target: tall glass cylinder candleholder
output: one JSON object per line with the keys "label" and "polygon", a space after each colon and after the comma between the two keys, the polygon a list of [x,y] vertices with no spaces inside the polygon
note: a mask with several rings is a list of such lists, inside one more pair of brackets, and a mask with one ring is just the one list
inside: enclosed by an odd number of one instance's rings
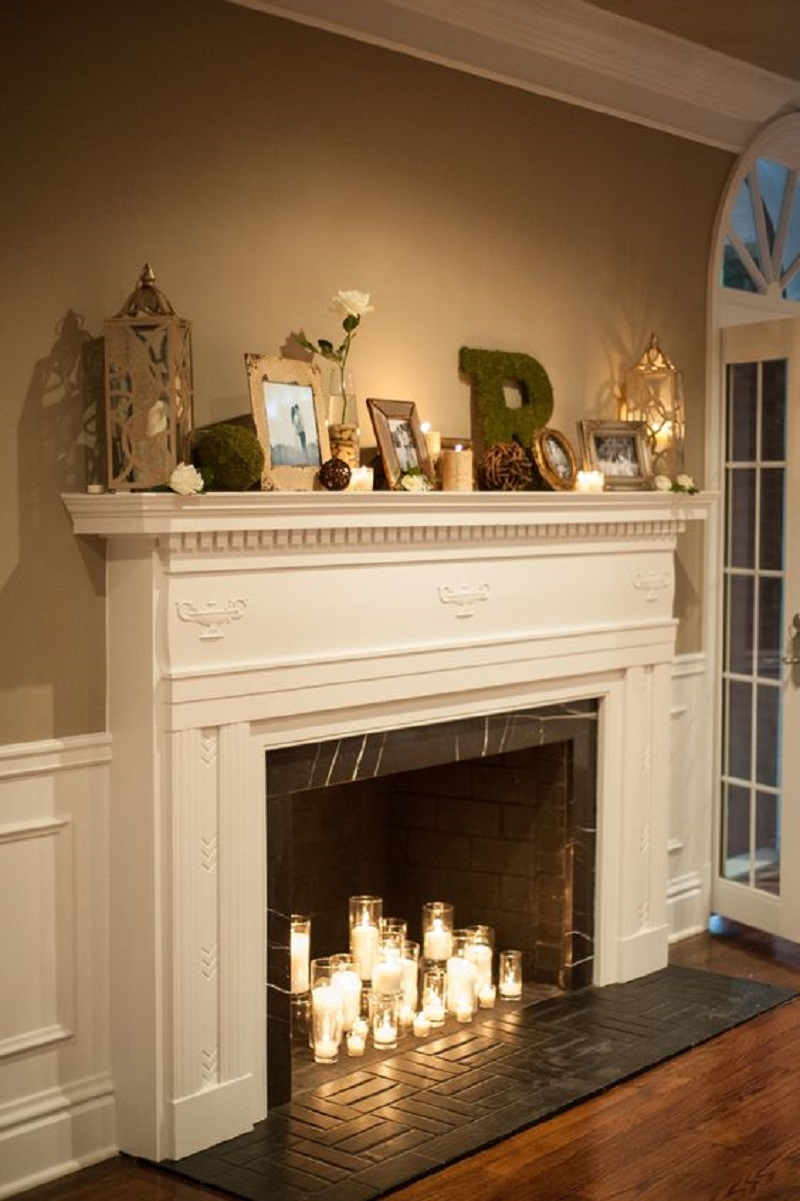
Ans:
{"label": "tall glass cylinder candleholder", "polygon": [[452,953],[452,937],[454,913],[452,903],[438,901],[425,902],[422,908],[422,953],[425,960],[431,963],[444,965]]}
{"label": "tall glass cylinder candleholder", "polygon": [[390,939],[395,939],[404,940],[408,937],[407,924],[406,919],[393,917],[382,917],[380,923],[380,930],[381,940]]}
{"label": "tall glass cylinder candleholder", "polygon": [[343,1021],[341,992],[335,987],[333,980],[336,970],[329,957],[312,960],[310,966],[311,1000],[311,1020],[310,1041],[316,1063],[334,1063],[338,1058],[343,1030]]}
{"label": "tall glass cylinder candleholder", "polygon": [[519,999],[522,994],[522,952],[518,950],[504,950],[499,952],[498,965],[498,986],[501,999]]}
{"label": "tall glass cylinder candleholder", "polygon": [[419,972],[420,944],[414,941],[404,940],[402,948],[402,991],[403,1005],[413,1013],[417,1013],[419,996]]}
{"label": "tall glass cylinder candleholder", "polygon": [[310,985],[309,980],[311,925],[311,918],[306,915],[292,914],[290,918],[290,986],[292,995],[296,996],[308,993]]}
{"label": "tall glass cylinder candleholder", "polygon": [[372,977],[372,986],[375,994],[383,994],[399,996],[402,992],[402,952],[403,940],[399,938],[385,939],[380,944],[377,956],[373,964]]}
{"label": "tall glass cylinder candleholder", "polygon": [[478,1008],[478,971],[476,965],[468,956],[470,934],[466,929],[453,931],[453,953],[447,961],[447,986],[446,1005],[447,1011],[461,1021],[470,1021]]}
{"label": "tall glass cylinder candleholder", "polygon": [[465,951],[466,957],[474,963],[477,970],[478,978],[477,986],[480,993],[482,989],[491,987],[492,983],[494,944],[494,930],[488,925],[475,925],[466,928],[467,940]]}
{"label": "tall glass cylinder candleholder", "polygon": [[341,953],[330,957],[333,972],[331,978],[331,984],[340,994],[344,1033],[350,1032],[358,1020],[360,1013],[362,982],[359,974],[355,969],[353,957],[349,954]]}
{"label": "tall glass cylinder candleholder", "polygon": [[380,942],[380,924],[382,916],[383,902],[382,898],[368,895],[350,896],[349,904],[350,952],[353,956],[355,968],[363,982],[370,981]]}
{"label": "tall glass cylinder candleholder", "polygon": [[372,1024],[373,1043],[376,1050],[391,1050],[397,1047],[399,1032],[399,995],[375,993],[373,1001]]}
{"label": "tall glass cylinder candleholder", "polygon": [[439,1027],[443,1025],[445,1020],[445,1007],[447,975],[444,969],[437,967],[428,967],[423,970],[422,981],[422,1012],[428,1020],[431,1027]]}

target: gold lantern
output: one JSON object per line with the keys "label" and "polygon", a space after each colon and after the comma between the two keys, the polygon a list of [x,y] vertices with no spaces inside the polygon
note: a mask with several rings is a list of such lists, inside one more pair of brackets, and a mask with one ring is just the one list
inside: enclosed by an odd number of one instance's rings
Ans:
{"label": "gold lantern", "polygon": [[165,296],[155,285],[155,276],[149,264],[145,264],[136,286],[117,316],[104,322],[106,418],[109,490],[147,489],[167,484],[176,465],[188,457],[188,444],[193,428],[193,416],[190,323],[178,316]]}
{"label": "gold lantern", "polygon": [[684,432],[685,427],[682,373],[674,366],[660,348],[656,334],[652,333],[649,344],[635,365],[625,375],[625,391],[621,414],[624,419],[645,422],[650,447],[654,473],[674,478],[683,471]]}

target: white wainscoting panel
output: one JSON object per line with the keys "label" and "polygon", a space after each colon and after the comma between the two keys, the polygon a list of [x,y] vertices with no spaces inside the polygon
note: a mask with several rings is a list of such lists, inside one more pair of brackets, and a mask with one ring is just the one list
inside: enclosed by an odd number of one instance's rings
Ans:
{"label": "white wainscoting panel", "polygon": [[0,747],[0,965],[0,1198],[115,1153],[113,1093],[109,1057],[108,960],[108,780],[110,736],[103,734]]}
{"label": "white wainscoting panel", "polygon": [[711,757],[713,744],[710,668],[705,654],[679,656],[673,667],[671,719],[670,817],[667,904],[670,940],[675,941],[706,929],[710,910],[710,902],[713,765]]}

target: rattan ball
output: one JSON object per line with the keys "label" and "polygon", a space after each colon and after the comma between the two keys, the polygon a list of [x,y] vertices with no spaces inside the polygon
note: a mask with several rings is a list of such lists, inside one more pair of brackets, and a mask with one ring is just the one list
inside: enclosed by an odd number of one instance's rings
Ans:
{"label": "rattan ball", "polygon": [[489,448],[484,454],[481,465],[481,474],[484,486],[488,490],[517,491],[531,488],[533,479],[533,463],[526,449],[515,442],[500,442]]}
{"label": "rattan ball", "polygon": [[326,489],[332,491],[341,491],[347,488],[351,479],[351,468],[345,461],[339,458],[331,458],[322,464],[318,473],[319,483]]}

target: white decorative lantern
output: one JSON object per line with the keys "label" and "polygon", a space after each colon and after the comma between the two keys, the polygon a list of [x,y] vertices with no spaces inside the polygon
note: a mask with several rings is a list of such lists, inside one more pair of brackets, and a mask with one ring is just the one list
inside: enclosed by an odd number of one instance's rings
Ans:
{"label": "white decorative lantern", "polygon": [[104,322],[106,419],[109,490],[147,489],[167,484],[175,466],[188,458],[188,444],[193,428],[193,415],[190,324],[175,313],[167,298],[156,288],[153,270],[146,263],[136,287],[117,316]]}
{"label": "white decorative lantern", "polygon": [[621,416],[627,420],[645,422],[651,452],[654,474],[674,478],[683,471],[683,459],[685,423],[682,373],[676,368],[659,347],[657,336],[653,332],[649,344],[637,362],[626,374]]}

